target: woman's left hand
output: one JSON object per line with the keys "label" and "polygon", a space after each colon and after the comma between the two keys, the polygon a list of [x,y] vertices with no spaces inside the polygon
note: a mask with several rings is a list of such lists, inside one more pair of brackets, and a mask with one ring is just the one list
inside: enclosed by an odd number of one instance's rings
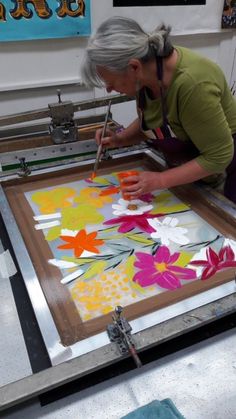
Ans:
{"label": "woman's left hand", "polygon": [[159,189],[163,189],[162,180],[162,172],[140,171],[137,175],[128,177],[122,180],[122,189],[125,193],[130,195],[130,199],[136,199],[142,195],[155,190]]}

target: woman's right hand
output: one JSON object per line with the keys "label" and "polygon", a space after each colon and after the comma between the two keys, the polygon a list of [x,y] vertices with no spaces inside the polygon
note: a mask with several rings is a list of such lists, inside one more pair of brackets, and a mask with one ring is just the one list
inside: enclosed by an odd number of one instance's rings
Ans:
{"label": "woman's right hand", "polygon": [[102,143],[103,146],[106,147],[113,148],[118,147],[118,139],[116,133],[110,129],[107,129],[103,138],[102,139],[102,135],[103,129],[98,129],[96,132],[95,136],[95,140],[98,146]]}

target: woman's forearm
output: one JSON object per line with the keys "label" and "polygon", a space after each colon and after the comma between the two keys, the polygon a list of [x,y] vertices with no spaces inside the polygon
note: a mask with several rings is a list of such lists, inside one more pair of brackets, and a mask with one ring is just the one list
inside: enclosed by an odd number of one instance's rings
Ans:
{"label": "woman's forearm", "polygon": [[120,132],[116,134],[117,140],[120,146],[126,146],[140,143],[141,141],[146,139],[146,137],[144,133],[140,130],[140,123],[138,118],[132,122],[129,126]]}
{"label": "woman's forearm", "polygon": [[123,181],[122,186],[122,190],[130,196],[130,199],[138,199],[142,195],[146,193],[152,192],[156,190],[168,189],[177,186],[186,184],[191,183],[198,180],[210,175],[210,173],[208,172],[199,165],[196,160],[193,160],[175,168],[168,169],[162,172],[146,171],[141,171],[136,175],[128,177]]}
{"label": "woman's forearm", "polygon": [[180,185],[188,184],[194,182],[212,174],[208,172],[201,166],[200,166],[196,160],[192,160],[186,163],[185,163],[178,167],[172,168],[160,173],[160,183],[163,184],[159,186],[162,188],[169,188]]}

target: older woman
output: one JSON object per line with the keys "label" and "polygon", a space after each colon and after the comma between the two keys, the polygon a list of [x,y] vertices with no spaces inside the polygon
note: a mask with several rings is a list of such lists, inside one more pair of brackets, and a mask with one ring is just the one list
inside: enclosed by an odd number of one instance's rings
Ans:
{"label": "older woman", "polygon": [[[127,182],[136,181],[132,186],[127,185],[126,190],[134,200],[144,193],[159,189],[168,188],[201,180],[217,188],[221,187],[226,197],[236,203],[236,104],[221,69],[213,62],[185,48],[172,45],[169,35],[170,29],[163,25],[149,33],[144,32],[137,22],[131,19],[120,17],[113,17],[102,23],[90,40],[86,50],[82,71],[83,81],[89,86],[105,86],[108,93],[114,91],[136,97],[138,114],[138,118],[123,131],[116,133],[108,130],[102,141],[105,146],[116,147],[131,144],[144,139],[150,139],[153,145],[164,155],[167,165],[166,170],[160,173],[144,171],[132,178],[127,178]],[[96,134],[96,142],[101,143],[101,129]]]}

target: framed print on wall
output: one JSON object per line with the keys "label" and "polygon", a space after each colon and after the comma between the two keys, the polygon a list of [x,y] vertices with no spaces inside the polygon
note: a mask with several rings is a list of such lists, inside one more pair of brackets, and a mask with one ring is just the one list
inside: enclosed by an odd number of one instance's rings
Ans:
{"label": "framed print on wall", "polygon": [[27,40],[38,39],[56,38],[86,36],[90,35],[91,31],[90,6],[90,0],[77,0],[73,1],[61,0],[34,0],[30,1],[24,0],[9,0],[5,2],[0,1],[0,42],[7,41]]}

